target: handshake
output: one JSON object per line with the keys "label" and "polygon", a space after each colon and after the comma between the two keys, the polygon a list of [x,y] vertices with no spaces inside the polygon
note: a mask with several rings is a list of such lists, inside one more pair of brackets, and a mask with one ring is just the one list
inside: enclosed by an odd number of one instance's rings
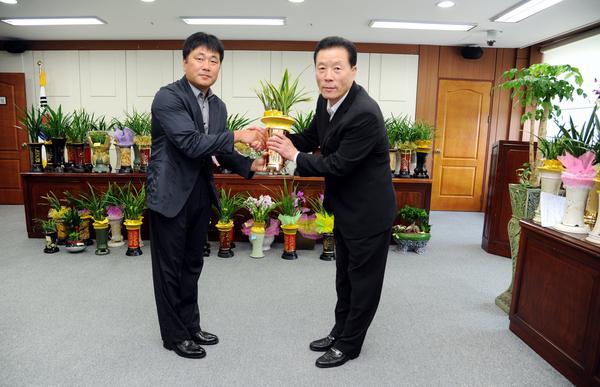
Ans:
{"label": "handshake", "polygon": [[242,129],[234,132],[234,142],[241,142],[247,144],[255,150],[262,153],[263,157],[256,159],[253,164],[252,171],[261,171],[265,169],[266,165],[266,158],[267,154],[266,150],[274,151],[280,154],[285,160],[293,160],[297,152],[291,141],[284,134],[276,134],[268,138],[268,133],[266,128],[255,126]]}

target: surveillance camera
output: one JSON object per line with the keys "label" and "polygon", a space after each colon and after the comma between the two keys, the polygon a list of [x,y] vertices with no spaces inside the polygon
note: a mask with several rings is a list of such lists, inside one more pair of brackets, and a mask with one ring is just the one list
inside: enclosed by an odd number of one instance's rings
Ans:
{"label": "surveillance camera", "polygon": [[496,30],[487,30],[487,39],[486,41],[487,45],[491,47],[492,46],[496,43],[496,39],[498,34],[498,31]]}

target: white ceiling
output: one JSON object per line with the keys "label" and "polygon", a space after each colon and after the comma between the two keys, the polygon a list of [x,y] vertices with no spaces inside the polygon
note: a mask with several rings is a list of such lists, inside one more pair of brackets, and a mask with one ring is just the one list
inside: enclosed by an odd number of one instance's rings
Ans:
{"label": "white ceiling", "polygon": [[[109,24],[98,26],[18,27],[0,22],[0,39],[51,40],[121,40],[183,39],[195,31],[210,32],[225,40],[301,40],[316,41],[328,35],[339,35],[356,42],[411,44],[459,45],[474,44],[485,45],[487,29],[501,30],[495,47],[524,47],[596,22],[600,21],[600,0],[567,0],[518,23],[493,23],[489,19],[515,4],[520,0],[455,0],[456,6],[447,10],[435,6],[436,0],[307,0],[299,5],[283,0],[157,0],[153,3],[145,3],[138,0],[19,0],[17,5],[0,4],[0,17],[85,16],[97,16]],[[285,16],[288,23],[283,27],[228,26],[189,26],[180,21],[180,16]],[[397,19],[406,21],[453,22],[477,23],[477,27],[468,32],[447,32],[372,29],[367,26],[371,19]]]}

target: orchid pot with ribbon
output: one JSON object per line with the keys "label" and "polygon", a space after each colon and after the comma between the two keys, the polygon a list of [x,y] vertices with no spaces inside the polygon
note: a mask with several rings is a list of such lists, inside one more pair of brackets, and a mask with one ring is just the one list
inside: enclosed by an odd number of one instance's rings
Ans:
{"label": "orchid pot with ribbon", "polygon": [[314,212],[316,217],[314,224],[315,224],[315,231],[323,236],[323,251],[319,259],[328,261],[335,260],[335,243],[333,231],[334,227],[334,215],[330,213],[325,209],[324,202],[324,194],[319,194],[318,198],[308,198],[308,201]]}
{"label": "orchid pot with ribbon", "polygon": [[267,195],[260,195],[259,199],[251,196],[247,197],[244,202],[244,206],[249,212],[252,217],[254,222],[251,229],[250,240],[252,244],[252,251],[249,257],[260,258],[264,257],[263,248],[263,243],[265,235],[265,223],[269,216],[270,212],[276,208],[277,203],[272,200],[271,196]]}
{"label": "orchid pot with ribbon", "polygon": [[278,218],[281,222],[281,227],[284,233],[284,250],[282,258],[287,259],[297,259],[296,246],[296,234],[299,227],[298,222],[302,214],[296,186],[292,184],[291,189],[288,189],[287,182],[284,178],[283,190],[281,189],[277,205],[279,212]]}
{"label": "orchid pot with ribbon", "polygon": [[233,240],[233,229],[234,225],[233,218],[236,213],[243,207],[244,199],[239,193],[232,195],[230,190],[226,191],[222,188],[220,189],[219,206],[217,209],[219,214],[219,220],[215,227],[219,230],[219,249],[218,256],[224,258],[232,257],[234,254],[230,247]]}

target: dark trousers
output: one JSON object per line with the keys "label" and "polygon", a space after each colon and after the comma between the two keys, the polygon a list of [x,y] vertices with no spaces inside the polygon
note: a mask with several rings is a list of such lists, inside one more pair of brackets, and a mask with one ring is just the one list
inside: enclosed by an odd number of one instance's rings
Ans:
{"label": "dark trousers", "polygon": [[335,309],[335,325],[330,334],[337,338],[334,347],[351,356],[359,356],[368,329],[376,312],[379,303],[383,282],[391,233],[391,228],[384,232],[364,238],[354,239],[345,238],[338,230],[334,231],[336,246],[336,280],[337,302]]}
{"label": "dark trousers", "polygon": [[163,341],[173,343],[190,339],[192,334],[200,330],[200,318],[198,304],[198,280],[202,270],[204,259],[202,254],[211,213],[211,205],[208,184],[206,180],[199,177],[194,188],[182,210],[174,218],[168,218],[154,211],[149,210],[150,222],[150,234],[154,290],[160,330]]}

